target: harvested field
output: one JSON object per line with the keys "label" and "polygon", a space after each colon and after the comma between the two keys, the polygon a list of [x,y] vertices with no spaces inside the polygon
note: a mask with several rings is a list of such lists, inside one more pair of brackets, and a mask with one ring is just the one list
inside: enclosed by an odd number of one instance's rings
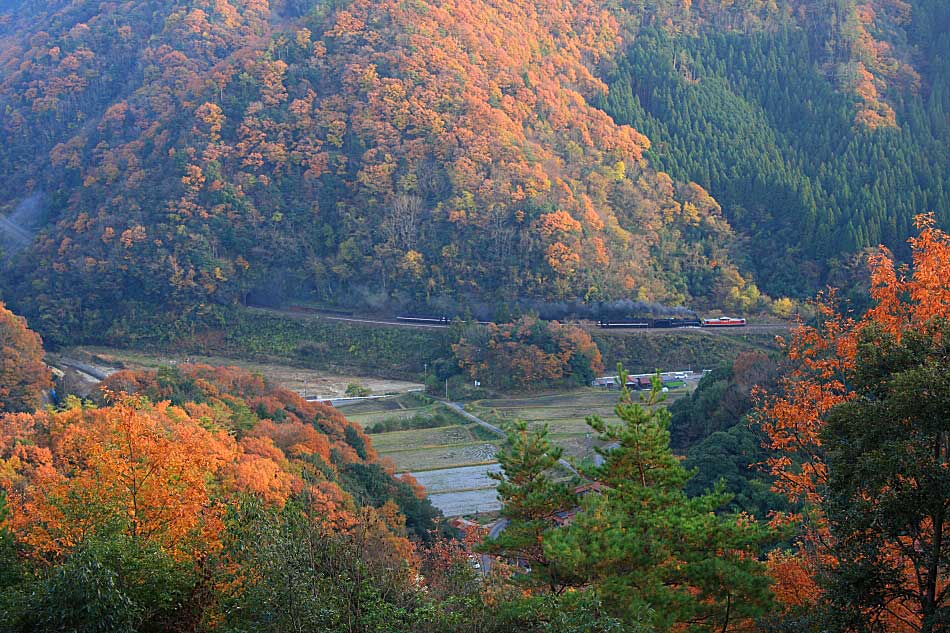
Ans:
{"label": "harvested field", "polygon": [[501,503],[494,488],[461,492],[440,493],[430,494],[429,498],[433,505],[443,512],[446,517],[470,515],[480,512],[494,512],[501,509]]}
{"label": "harvested field", "polygon": [[577,391],[549,394],[542,394],[532,397],[524,397],[504,398],[480,400],[476,403],[481,407],[491,408],[495,407],[514,408],[543,408],[547,407],[566,408],[580,408],[592,406],[598,407],[605,406],[612,407],[616,402],[619,392],[614,390],[592,389],[586,389]]}
{"label": "harvested field", "polygon": [[413,450],[407,450],[379,453],[395,462],[398,472],[410,472],[440,469],[462,466],[469,466],[493,462],[497,448],[496,444],[482,442],[465,445]]}
{"label": "harvested field", "polygon": [[[471,413],[491,423],[501,426],[517,420],[527,421],[532,429],[548,424],[549,438],[554,444],[563,448],[566,456],[581,459],[593,457],[593,448],[601,444],[586,423],[586,416],[596,414],[609,423],[620,422],[613,410],[619,395],[617,390],[583,389],[572,392],[544,394],[533,397],[499,398],[478,401],[469,406]],[[668,392],[664,405],[668,406],[689,390],[679,390]]]}
{"label": "harvested field", "polygon": [[613,417],[613,406],[607,407],[541,407],[509,408],[503,407],[495,409],[504,414],[507,418],[523,420],[529,422],[536,422],[551,421],[561,419],[583,419],[589,415],[596,414],[605,417]]}
{"label": "harvested field", "polygon": [[[549,431],[549,435],[555,436],[568,434],[583,435],[592,431],[583,418],[568,418],[564,419],[554,418],[529,423],[529,428],[539,428],[547,424]],[[603,415],[602,418],[609,423],[616,423],[620,419],[613,415]]]}
{"label": "harvested field", "polygon": [[603,446],[606,442],[602,442],[596,438],[596,434],[592,434],[590,438],[583,434],[554,434],[548,436],[553,444],[563,449],[565,458],[573,458],[577,460],[592,459],[595,454],[595,447]]}
{"label": "harvested field", "polygon": [[469,515],[478,512],[496,511],[501,507],[495,488],[497,483],[488,477],[488,472],[500,472],[500,465],[493,464],[411,473],[430,492],[429,497],[433,504],[447,516]]}
{"label": "harvested field", "polygon": [[500,472],[501,468],[498,463],[490,464],[411,473],[430,493],[441,493],[462,491],[485,488],[495,489],[497,482],[487,476],[489,472]]}
{"label": "harvested field", "polygon": [[408,420],[426,409],[402,409],[396,408],[386,411],[377,411],[370,413],[355,413],[346,405],[336,407],[350,420],[359,423],[364,429],[374,423],[392,419],[397,420]]}
{"label": "harvested field", "polygon": [[348,384],[357,383],[371,390],[372,394],[402,393],[422,388],[422,384],[380,378],[332,373],[280,364],[262,363],[215,356],[151,354],[141,352],[101,347],[78,347],[63,351],[65,355],[101,368],[154,369],[163,365],[194,364],[205,364],[217,366],[233,366],[262,375],[274,383],[308,397],[333,398],[344,396]]}
{"label": "harvested field", "polygon": [[336,405],[347,417],[363,415],[370,415],[382,413],[403,411],[407,408],[399,402],[397,398],[387,398],[385,399],[357,400],[343,401]]}
{"label": "harvested field", "polygon": [[471,444],[477,441],[466,427],[458,426],[449,426],[427,429],[417,429],[370,435],[374,447],[380,454],[386,454],[398,451],[438,447],[459,444]]}

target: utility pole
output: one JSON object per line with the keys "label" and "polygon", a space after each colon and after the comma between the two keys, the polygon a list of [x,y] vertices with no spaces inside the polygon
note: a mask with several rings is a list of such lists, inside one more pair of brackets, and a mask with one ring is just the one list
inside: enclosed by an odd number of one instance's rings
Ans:
{"label": "utility pole", "polygon": [[448,382],[448,378],[446,378],[445,383],[445,399],[448,400],[449,398]]}

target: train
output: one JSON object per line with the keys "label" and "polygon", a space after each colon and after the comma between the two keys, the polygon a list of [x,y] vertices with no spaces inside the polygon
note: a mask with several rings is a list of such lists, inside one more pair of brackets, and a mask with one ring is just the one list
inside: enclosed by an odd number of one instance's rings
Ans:
{"label": "train", "polygon": [[742,318],[722,316],[724,317],[700,319],[696,318],[651,318],[604,320],[597,321],[600,328],[620,328],[631,329],[664,328],[709,327],[742,327],[747,324],[746,319]]}
{"label": "train", "polygon": [[[747,323],[745,318],[722,316],[723,317],[701,319],[696,317],[676,318],[669,317],[653,318],[611,319],[601,319],[596,323],[600,328],[609,329],[632,329],[706,327],[714,328],[733,327],[744,327]],[[407,314],[396,316],[396,321],[429,325],[449,325],[453,319],[445,315],[420,315]]]}
{"label": "train", "polygon": [[433,325],[448,325],[453,320],[449,317],[444,315],[433,316],[435,315],[410,315],[399,315],[395,317],[397,321],[403,322],[424,324]]}

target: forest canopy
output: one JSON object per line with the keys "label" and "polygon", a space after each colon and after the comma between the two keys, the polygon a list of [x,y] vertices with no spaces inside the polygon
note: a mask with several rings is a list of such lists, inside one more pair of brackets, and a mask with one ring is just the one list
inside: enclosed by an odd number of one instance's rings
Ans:
{"label": "forest canopy", "polygon": [[1,200],[5,296],[52,343],[99,336],[111,325],[148,318],[213,323],[230,304],[299,298],[352,307],[499,304],[526,297],[590,302],[622,298],[752,311],[768,304],[763,297],[808,297],[821,282],[850,279],[856,252],[882,241],[895,248],[908,236],[912,214],[931,209],[946,219],[946,33],[947,8],[935,0],[861,2],[834,0],[734,4],[650,2],[618,5],[591,0],[450,2],[144,1],[129,3],[13,3],[0,20],[0,100],[5,110],[0,170],[8,184]]}

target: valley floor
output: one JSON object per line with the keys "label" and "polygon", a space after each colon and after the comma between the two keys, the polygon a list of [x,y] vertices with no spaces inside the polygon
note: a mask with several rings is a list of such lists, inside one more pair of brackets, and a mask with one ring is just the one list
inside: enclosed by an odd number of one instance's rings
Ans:
{"label": "valley floor", "polygon": [[[495,456],[504,440],[468,419],[455,415],[457,423],[429,428],[417,428],[370,434],[372,444],[381,457],[392,461],[396,471],[410,473],[426,488],[433,504],[447,516],[476,516],[501,509],[495,491],[496,481],[488,477],[488,473],[501,471]],[[584,420],[588,415],[597,415],[609,422],[620,422],[613,411],[618,395],[616,390],[585,388],[570,391],[479,400],[465,405],[465,411],[490,426],[502,429],[515,420],[525,420],[531,428],[547,424],[551,441],[563,449],[565,458],[573,464],[596,458],[595,448],[603,445]],[[448,414],[445,403],[424,401],[405,397],[337,405],[347,418],[370,430],[376,425],[412,419],[420,420],[437,413]],[[695,374],[684,389],[668,392],[666,405],[695,388],[701,374]],[[571,476],[565,468],[564,477]]]}
{"label": "valley floor", "polygon": [[275,384],[297,393],[307,399],[318,400],[331,400],[344,397],[349,384],[357,384],[369,390],[371,395],[398,394],[421,390],[423,384],[380,377],[339,373],[275,363],[258,362],[218,356],[158,354],[112,348],[90,346],[71,348],[50,357],[52,364],[79,370],[83,374],[103,374],[108,375],[121,369],[155,369],[163,365],[194,364],[206,364],[216,366],[233,366],[262,375]]}
{"label": "valley floor", "polygon": [[[619,392],[598,388],[498,397],[465,403],[464,411],[484,423],[483,427],[441,402],[421,395],[421,383],[295,367],[287,364],[248,361],[229,357],[154,353],[88,346],[68,349],[50,357],[50,362],[68,372],[89,394],[99,379],[121,369],[150,369],[187,363],[232,366],[263,375],[272,382],[311,399],[331,400],[346,416],[369,432],[374,449],[399,473],[410,473],[428,490],[432,503],[448,516],[469,516],[495,512],[501,507],[495,493],[496,482],[487,473],[501,470],[495,456],[504,440],[489,428],[502,429],[515,420],[526,420],[532,427],[548,424],[550,440],[563,449],[565,458],[573,464],[594,459],[600,442],[584,421],[588,415],[597,415],[609,422],[618,421],[613,411]],[[372,398],[346,399],[346,387],[355,383],[368,390]],[[694,388],[701,374],[693,374],[685,389],[668,392],[666,405]],[[571,475],[565,467],[564,477]]]}

